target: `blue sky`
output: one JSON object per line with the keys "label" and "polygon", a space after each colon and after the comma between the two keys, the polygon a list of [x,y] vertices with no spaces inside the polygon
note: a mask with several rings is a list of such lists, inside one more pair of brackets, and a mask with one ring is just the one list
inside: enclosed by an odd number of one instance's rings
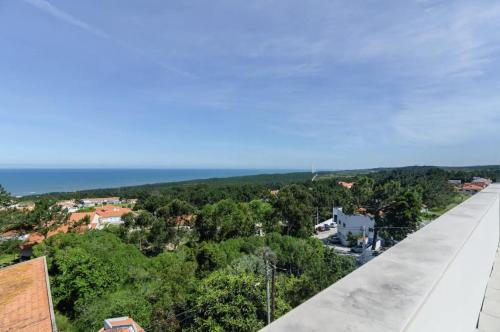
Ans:
{"label": "blue sky", "polygon": [[212,1],[114,0],[85,1],[39,0],[0,1],[0,166],[5,167],[151,167],[310,168],[340,169],[423,164],[452,165],[500,164],[500,3],[496,1],[382,1],[216,0]]}

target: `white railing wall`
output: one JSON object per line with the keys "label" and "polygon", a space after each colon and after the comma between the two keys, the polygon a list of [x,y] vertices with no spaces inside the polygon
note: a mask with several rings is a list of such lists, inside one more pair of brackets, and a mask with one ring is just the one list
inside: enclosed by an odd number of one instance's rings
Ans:
{"label": "white railing wall", "polygon": [[401,242],[266,327],[262,332],[297,331],[379,332],[399,331],[438,332],[446,331],[461,332],[471,332],[475,330],[485,291],[499,243],[500,233],[500,185],[494,184],[453,209]]}

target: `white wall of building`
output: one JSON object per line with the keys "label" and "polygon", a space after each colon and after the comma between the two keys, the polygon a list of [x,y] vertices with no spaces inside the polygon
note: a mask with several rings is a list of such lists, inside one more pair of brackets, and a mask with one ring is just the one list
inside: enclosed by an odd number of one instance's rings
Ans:
{"label": "white wall of building", "polygon": [[375,222],[374,218],[367,215],[355,214],[357,215],[349,215],[344,213],[341,208],[335,207],[337,208],[333,208],[333,218],[337,223],[338,235],[343,245],[347,245],[349,244],[347,240],[349,232],[350,233],[355,236],[363,236],[363,227],[365,230],[365,235],[367,235],[369,239],[373,239],[373,231]]}

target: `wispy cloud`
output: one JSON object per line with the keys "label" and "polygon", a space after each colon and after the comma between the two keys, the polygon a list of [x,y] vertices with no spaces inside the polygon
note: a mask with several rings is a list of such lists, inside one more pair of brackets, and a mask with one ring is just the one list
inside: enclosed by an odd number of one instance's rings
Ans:
{"label": "wispy cloud", "polygon": [[198,76],[170,65],[160,60],[155,59],[148,55],[146,52],[123,41],[113,37],[104,31],[91,25],[51,4],[51,3],[45,0],[23,0],[27,3],[39,9],[49,15],[101,38],[109,40],[119,46],[144,58],[165,70],[176,74],[182,76],[190,78],[198,78]]}
{"label": "wispy cloud", "polygon": [[[7,36],[6,61],[0,62],[0,84],[5,81],[1,100],[10,100],[10,104],[1,108],[13,118],[20,116],[10,109],[20,108],[9,89],[18,81],[19,100],[29,99],[37,102],[25,107],[39,113],[41,97],[32,93],[28,99],[24,82],[34,82],[41,77],[51,84],[42,94],[54,118],[70,122],[52,111],[52,94],[68,98],[57,111],[62,114],[87,103],[86,99],[95,99],[82,113],[98,117],[108,113],[107,119],[120,118],[123,126],[130,124],[130,132],[141,126],[142,131],[125,139],[159,142],[168,148],[166,127],[172,137],[188,137],[193,143],[172,139],[172,149],[179,147],[208,157],[216,154],[209,147],[214,142],[229,142],[249,154],[242,163],[262,159],[256,151],[260,149],[276,150],[276,159],[293,161],[325,157],[325,168],[334,157],[330,150],[334,148],[340,161],[363,164],[369,158],[392,160],[412,160],[424,163],[429,160],[462,160],[464,146],[475,151],[468,161],[489,160],[489,146],[477,147],[477,141],[500,142],[500,98],[495,97],[500,86],[500,3],[496,0],[443,0],[383,1],[317,0],[306,3],[301,0],[264,1],[228,0],[209,2],[189,1],[105,2],[95,11],[91,2],[65,2],[61,0],[25,0],[0,11],[0,31]],[[80,40],[67,40],[63,37],[76,32],[87,34],[86,45],[99,52],[98,60],[73,51],[82,46]],[[49,48],[46,43],[24,43],[32,36],[52,38]],[[40,52],[56,55],[41,66],[35,61]],[[116,58],[116,50],[133,55]],[[74,84],[76,72],[83,77]],[[47,17],[55,20],[56,24],[47,24]],[[208,149],[201,149],[199,142],[205,142]],[[32,10],[41,15],[33,20]],[[99,86],[94,91],[82,87]],[[22,62],[22,67],[9,71]],[[286,150],[292,145],[297,151]],[[88,7],[81,13],[77,8]]]}
{"label": "wispy cloud", "polygon": [[70,14],[66,12],[61,10],[45,0],[24,0],[29,4],[35,7],[56,18],[64,21],[67,23],[84,30],[97,36],[103,38],[109,38],[108,34],[84,22]]}

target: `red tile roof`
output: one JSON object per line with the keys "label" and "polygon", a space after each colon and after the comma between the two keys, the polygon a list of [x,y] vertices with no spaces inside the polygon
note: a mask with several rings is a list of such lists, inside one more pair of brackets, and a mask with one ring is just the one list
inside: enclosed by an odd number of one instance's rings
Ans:
{"label": "red tile roof", "polygon": [[105,205],[107,206],[97,207],[95,213],[100,216],[99,217],[103,218],[116,217],[120,217],[125,214],[132,212],[132,210],[128,208],[123,208],[118,206],[110,205]]}
{"label": "red tile roof", "polygon": [[22,234],[15,230],[11,230],[3,233],[0,233],[0,238],[8,238],[13,237],[11,238],[17,237],[21,235]]}
{"label": "red tile roof", "polygon": [[483,189],[484,189],[484,187],[475,183],[465,183],[462,188],[463,190],[467,190],[480,191]]}
{"label": "red tile roof", "polygon": [[[56,229],[51,231],[47,234],[47,238],[55,235],[61,233],[67,233],[72,225],[73,224],[81,220],[87,215],[89,215],[91,222],[95,214],[94,212],[84,212],[80,213],[72,213],[69,218],[67,224],[61,225]],[[44,239],[42,234],[35,232],[29,235],[25,243],[21,245],[22,249],[29,248],[36,244],[41,243]],[[80,233],[84,231],[88,227],[79,227],[76,231]]]}
{"label": "red tile roof", "polygon": [[339,181],[338,184],[348,189],[351,189],[354,184],[354,182],[347,182]]}
{"label": "red tile roof", "polygon": [[95,212],[75,212],[70,215],[69,222],[70,223],[81,221],[83,219],[87,216],[92,220],[94,218],[95,214]]}
{"label": "red tile roof", "polygon": [[1,331],[31,332],[33,331],[48,332],[56,331],[55,323],[50,292],[50,288],[48,280],[45,257],[41,257],[29,261],[13,265],[6,268],[0,269],[0,327]]}
{"label": "red tile roof", "polygon": [[181,226],[188,226],[193,223],[193,221],[195,217],[195,215],[191,214],[187,214],[185,215],[184,215],[176,217],[176,225]]}
{"label": "red tile roof", "polygon": [[140,332],[144,332],[144,329],[137,324],[134,320],[126,316],[125,317],[111,318],[105,320],[103,328],[98,331],[101,332],[122,332],[120,331],[127,332],[133,331]]}
{"label": "red tile roof", "polygon": [[[29,234],[29,235],[26,241],[21,246],[22,249],[26,249],[31,247],[37,244],[42,242],[44,239],[43,235],[37,232],[36,232]],[[57,234],[62,233],[67,233],[69,230],[69,225],[65,224],[67,225],[62,225],[60,226],[56,229],[51,231],[47,234],[47,238],[48,238]]]}

